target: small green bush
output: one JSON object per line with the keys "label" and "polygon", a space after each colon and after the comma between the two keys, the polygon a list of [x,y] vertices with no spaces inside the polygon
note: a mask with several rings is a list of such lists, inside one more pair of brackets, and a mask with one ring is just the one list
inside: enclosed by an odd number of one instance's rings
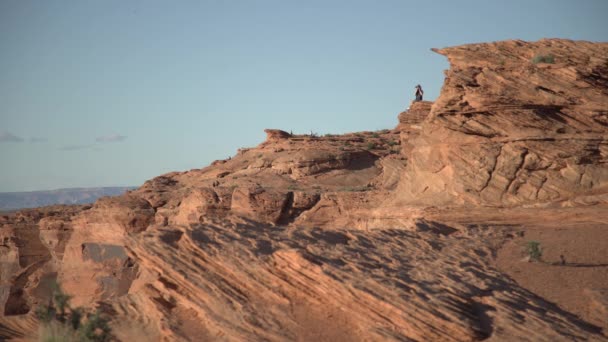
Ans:
{"label": "small green bush", "polygon": [[542,249],[540,246],[540,242],[536,241],[528,241],[525,248],[527,256],[529,257],[529,261],[533,261],[540,262],[542,257]]}
{"label": "small green bush", "polygon": [[380,137],[378,133],[372,133],[371,136],[373,138],[379,138]]}
{"label": "small green bush", "polygon": [[367,147],[368,150],[371,150],[376,148],[377,147],[375,143],[371,142],[369,142],[366,147]]}
{"label": "small green bush", "polygon": [[83,308],[72,308],[69,304],[71,297],[63,292],[58,284],[53,284],[53,292],[49,304],[39,307],[35,312],[36,317],[40,320],[41,324],[39,334],[39,341],[46,342],[65,341],[104,342],[112,340],[111,330],[108,324],[109,320],[103,317],[99,311],[85,315]]}
{"label": "small green bush", "polygon": [[534,64],[545,63],[550,64],[554,64],[555,62],[555,58],[553,55],[549,54],[547,55],[537,55],[532,59],[532,63]]}

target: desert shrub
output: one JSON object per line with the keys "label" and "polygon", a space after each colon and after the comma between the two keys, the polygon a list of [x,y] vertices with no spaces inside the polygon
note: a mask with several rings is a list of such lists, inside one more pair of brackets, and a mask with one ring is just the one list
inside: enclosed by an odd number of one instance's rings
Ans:
{"label": "desert shrub", "polygon": [[103,317],[99,311],[92,313],[85,314],[83,308],[72,308],[69,304],[71,297],[63,292],[58,284],[54,284],[51,298],[48,304],[40,307],[36,310],[35,315],[41,322],[39,334],[39,341],[47,342],[64,341],[103,342],[110,341],[112,337],[111,330],[108,324],[109,320]]}
{"label": "desert shrub", "polygon": [[78,333],[67,325],[61,324],[57,322],[50,322],[50,323],[43,325],[39,333],[39,341],[48,342],[77,342],[81,341]]}
{"label": "desert shrub", "polygon": [[549,64],[553,64],[555,63],[555,59],[553,55],[549,54],[547,55],[537,55],[532,59],[532,63],[534,64],[545,63]]}
{"label": "desert shrub", "polygon": [[540,242],[536,241],[528,241],[526,244],[525,250],[527,255],[528,256],[530,261],[533,261],[540,262],[542,257],[542,250],[540,246]]}
{"label": "desert shrub", "polygon": [[393,140],[389,141],[388,144],[389,146],[393,146],[398,145],[398,142]]}
{"label": "desert shrub", "polygon": [[375,143],[371,142],[367,143],[367,146],[366,146],[368,150],[371,150],[376,148],[377,147]]}
{"label": "desert shrub", "polygon": [[379,138],[380,137],[378,133],[372,133],[371,136],[373,138]]}
{"label": "desert shrub", "polygon": [[89,315],[87,320],[81,325],[80,332],[81,337],[83,337],[85,341],[109,341],[111,331],[107,319],[103,318],[99,312]]}

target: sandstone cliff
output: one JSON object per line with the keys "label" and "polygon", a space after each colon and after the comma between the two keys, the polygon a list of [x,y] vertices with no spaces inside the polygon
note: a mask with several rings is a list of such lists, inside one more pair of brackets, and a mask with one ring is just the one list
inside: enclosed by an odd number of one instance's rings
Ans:
{"label": "sandstone cliff", "polygon": [[605,194],[608,184],[608,44],[551,39],[537,42],[509,41],[485,44],[478,44],[434,50],[448,58],[450,65],[441,94],[434,104],[418,138],[410,143],[414,146],[400,189],[409,195],[403,198],[408,202],[433,204],[464,203],[491,205],[512,205],[580,200],[593,195],[593,201],[606,201],[605,196],[596,199],[594,195]]}
{"label": "sandstone cliff", "polygon": [[[33,309],[48,301],[50,283],[57,280],[73,298],[73,304],[99,308],[112,317],[113,332],[118,340],[325,341],[393,340],[408,341],[504,341],[607,340],[608,285],[608,197],[607,44],[546,39],[535,43],[512,41],[439,49],[452,63],[438,101],[415,103],[400,116],[396,129],[319,137],[267,129],[268,139],[255,148],[242,149],[231,159],[216,161],[206,168],[161,175],[122,196],[104,198],[89,206],[59,206],[36,209],[0,216],[0,338],[33,339],[37,332]],[[530,240],[539,241],[543,249],[543,263],[525,262],[522,247]],[[553,57],[553,63],[538,63],[537,55]]]}

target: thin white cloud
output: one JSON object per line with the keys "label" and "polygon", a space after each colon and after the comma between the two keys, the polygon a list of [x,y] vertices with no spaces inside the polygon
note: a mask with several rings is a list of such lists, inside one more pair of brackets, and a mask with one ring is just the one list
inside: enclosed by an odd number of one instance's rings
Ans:
{"label": "thin white cloud", "polygon": [[80,150],[89,149],[93,148],[93,145],[81,145],[75,144],[73,145],[66,145],[61,147],[60,150],[65,151],[73,151]]}
{"label": "thin white cloud", "polygon": [[40,137],[32,137],[28,140],[32,143],[39,143],[48,142],[48,138]]}
{"label": "thin white cloud", "polygon": [[3,142],[23,142],[24,140],[23,138],[16,136],[8,132],[4,131],[2,132],[0,132],[0,143]]}
{"label": "thin white cloud", "polygon": [[112,134],[112,135],[97,137],[96,140],[98,142],[104,143],[113,142],[119,142],[123,141],[127,139],[127,137],[119,134]]}

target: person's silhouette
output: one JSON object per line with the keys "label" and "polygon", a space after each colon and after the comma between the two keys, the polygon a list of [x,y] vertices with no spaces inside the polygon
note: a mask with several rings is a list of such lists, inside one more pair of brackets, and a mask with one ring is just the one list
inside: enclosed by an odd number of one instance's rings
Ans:
{"label": "person's silhouette", "polygon": [[416,89],[415,96],[415,102],[424,100],[423,99],[423,93],[424,93],[421,86],[419,84],[414,88]]}

